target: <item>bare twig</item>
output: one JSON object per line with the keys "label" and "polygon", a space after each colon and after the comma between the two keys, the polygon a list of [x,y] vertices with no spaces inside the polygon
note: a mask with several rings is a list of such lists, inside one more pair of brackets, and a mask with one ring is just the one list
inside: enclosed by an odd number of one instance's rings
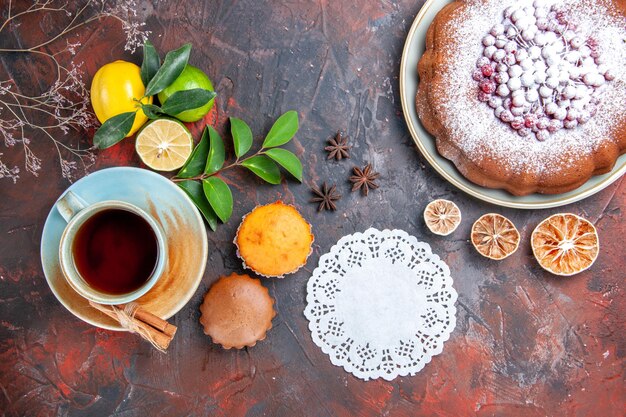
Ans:
{"label": "bare twig", "polygon": [[[63,177],[71,181],[80,164],[85,171],[96,161],[92,148],[70,145],[64,139],[70,130],[85,132],[96,124],[94,116],[89,109],[89,92],[82,79],[81,63],[75,63],[72,58],[81,43],[66,41],[64,46],[55,49],[54,45],[69,34],[92,23],[109,17],[120,22],[127,38],[125,49],[133,52],[146,41],[149,32],[142,30],[143,23],[135,22],[136,14],[135,0],[86,0],[71,10],[67,2],[55,0],[35,0],[31,6],[14,14],[14,3],[10,1],[6,20],[0,22],[0,36],[4,38],[8,36],[5,32],[12,26],[14,32],[19,20],[34,14],[53,14],[64,13],[72,19],[56,34],[34,45],[17,48],[0,48],[0,54],[32,54],[34,59],[42,59],[51,63],[55,73],[54,80],[43,93],[30,95],[24,93],[14,79],[0,80],[0,133],[4,138],[4,145],[9,148],[21,146],[24,157],[24,169],[37,177],[42,161],[30,148],[32,134],[39,133],[52,142],[56,150]],[[17,166],[9,167],[0,158],[0,178],[6,178],[16,182],[19,177],[20,170]]]}

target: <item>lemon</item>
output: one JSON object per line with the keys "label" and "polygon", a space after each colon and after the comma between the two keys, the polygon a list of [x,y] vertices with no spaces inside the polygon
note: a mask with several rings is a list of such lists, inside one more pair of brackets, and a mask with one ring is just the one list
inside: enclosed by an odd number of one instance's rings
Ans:
{"label": "lemon", "polygon": [[[199,88],[211,91],[214,91],[213,85],[207,75],[200,69],[191,65],[187,65],[183,71],[173,83],[159,93],[158,97],[161,104],[164,104],[171,95],[177,92]],[[186,122],[194,122],[203,118],[210,110],[213,106],[215,99],[211,99],[208,103],[203,106],[197,108],[184,111],[174,116],[180,120]]]}
{"label": "lemon", "polygon": [[94,75],[91,86],[91,103],[98,120],[102,123],[114,116],[126,112],[130,112],[139,109],[136,115],[135,120],[127,137],[132,135],[146,122],[147,118],[135,100],[141,99],[142,104],[151,104],[153,100],[152,96],[143,98],[145,90],[140,74],[140,67],[133,63],[118,60],[101,67]]}
{"label": "lemon", "polygon": [[172,119],[158,119],[149,123],[140,130],[136,139],[136,151],[145,165],[155,170],[162,171],[171,171],[182,167],[191,154],[193,147],[193,141],[192,136],[188,129],[180,122]]}

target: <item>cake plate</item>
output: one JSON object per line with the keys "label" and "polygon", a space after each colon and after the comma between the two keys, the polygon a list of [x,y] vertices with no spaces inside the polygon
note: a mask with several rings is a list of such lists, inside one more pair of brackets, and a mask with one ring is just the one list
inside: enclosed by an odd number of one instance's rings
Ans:
{"label": "cake plate", "polygon": [[435,139],[422,125],[417,114],[415,100],[418,84],[417,64],[425,49],[425,43],[427,30],[438,12],[454,0],[427,0],[415,18],[407,36],[403,51],[400,70],[400,88],[402,107],[405,119],[414,141],[425,158],[442,177],[463,191],[481,200],[501,206],[525,209],[540,209],[558,207],[584,199],[602,190],[620,178],[626,171],[626,153],[618,158],[614,167],[609,173],[592,177],[584,184],[575,190],[565,193],[552,195],[544,194],[532,194],[524,196],[515,196],[503,190],[493,189],[482,187],[467,180],[456,168],[453,163],[440,155],[436,149]]}

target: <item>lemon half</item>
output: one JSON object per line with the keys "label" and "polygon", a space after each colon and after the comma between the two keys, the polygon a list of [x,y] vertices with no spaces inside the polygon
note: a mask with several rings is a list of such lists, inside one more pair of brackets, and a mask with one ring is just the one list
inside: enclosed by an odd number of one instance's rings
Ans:
{"label": "lemon half", "polygon": [[167,119],[157,119],[144,126],[138,134],[136,140],[136,151],[143,162],[149,167],[155,170],[162,171],[170,171],[178,169],[182,167],[191,154],[193,149],[193,139],[191,134],[187,128],[181,123],[175,120]]}

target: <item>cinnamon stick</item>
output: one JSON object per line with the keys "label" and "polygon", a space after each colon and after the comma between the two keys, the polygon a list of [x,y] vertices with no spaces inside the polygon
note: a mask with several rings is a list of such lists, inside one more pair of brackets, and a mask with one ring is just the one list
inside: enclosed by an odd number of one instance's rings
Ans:
{"label": "cinnamon stick", "polygon": [[[175,334],[178,328],[165,320],[140,307],[135,310],[134,317],[137,319],[159,330],[172,338]],[[117,308],[124,309],[124,305],[119,305]]]}
{"label": "cinnamon stick", "polygon": [[[130,319],[137,330],[140,336],[154,344],[163,351],[167,350],[169,345],[172,340],[172,336],[169,335],[134,317],[130,317]],[[117,307],[112,305],[108,306],[102,305],[89,301],[90,305],[113,319],[117,322],[119,322],[119,313],[116,312]]]}

